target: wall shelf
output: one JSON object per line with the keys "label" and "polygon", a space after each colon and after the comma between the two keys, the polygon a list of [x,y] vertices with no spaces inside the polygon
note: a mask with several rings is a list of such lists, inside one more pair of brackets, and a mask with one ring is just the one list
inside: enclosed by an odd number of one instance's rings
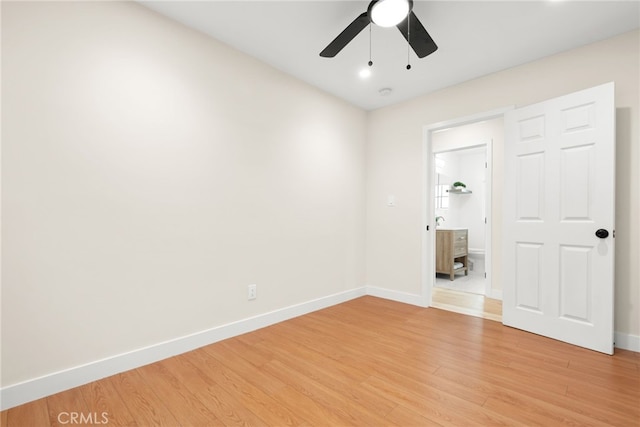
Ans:
{"label": "wall shelf", "polygon": [[448,190],[450,194],[471,194],[472,192],[471,190],[465,189],[453,189],[453,188]]}

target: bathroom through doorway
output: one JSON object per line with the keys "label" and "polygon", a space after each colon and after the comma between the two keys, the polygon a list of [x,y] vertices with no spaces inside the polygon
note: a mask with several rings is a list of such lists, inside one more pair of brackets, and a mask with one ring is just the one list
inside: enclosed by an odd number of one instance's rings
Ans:
{"label": "bathroom through doorway", "polygon": [[428,126],[425,130],[426,192],[426,224],[433,224],[432,228],[428,227],[423,235],[425,246],[424,284],[430,306],[501,321],[501,285],[499,268],[495,277],[493,266],[500,261],[500,253],[493,253],[494,242],[500,243],[500,227],[492,224],[501,224],[501,199],[502,155],[504,136],[503,118],[504,110],[496,111]]}

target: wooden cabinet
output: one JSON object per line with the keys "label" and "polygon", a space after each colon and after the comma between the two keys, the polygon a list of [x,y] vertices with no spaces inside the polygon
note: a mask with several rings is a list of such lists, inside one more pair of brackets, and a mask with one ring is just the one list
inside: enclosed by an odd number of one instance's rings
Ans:
{"label": "wooden cabinet", "polygon": [[[468,274],[468,229],[436,229],[436,273],[440,273],[449,274],[450,280],[454,280],[455,274],[461,272]],[[459,263],[462,265],[455,269],[455,263]]]}

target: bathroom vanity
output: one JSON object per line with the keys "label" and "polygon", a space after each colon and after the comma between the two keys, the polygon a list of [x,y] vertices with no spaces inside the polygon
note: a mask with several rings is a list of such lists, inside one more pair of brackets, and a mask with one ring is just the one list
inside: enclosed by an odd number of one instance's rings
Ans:
{"label": "bathroom vanity", "polygon": [[468,274],[468,229],[464,228],[436,228],[436,273],[449,274],[450,280],[454,280],[456,273],[461,273]]}

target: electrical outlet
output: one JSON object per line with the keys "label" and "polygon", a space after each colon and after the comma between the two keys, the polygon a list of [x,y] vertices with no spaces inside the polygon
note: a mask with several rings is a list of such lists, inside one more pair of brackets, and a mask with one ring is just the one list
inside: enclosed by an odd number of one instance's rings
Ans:
{"label": "electrical outlet", "polygon": [[252,300],[256,299],[257,295],[257,285],[255,284],[252,284],[248,285],[248,300]]}

